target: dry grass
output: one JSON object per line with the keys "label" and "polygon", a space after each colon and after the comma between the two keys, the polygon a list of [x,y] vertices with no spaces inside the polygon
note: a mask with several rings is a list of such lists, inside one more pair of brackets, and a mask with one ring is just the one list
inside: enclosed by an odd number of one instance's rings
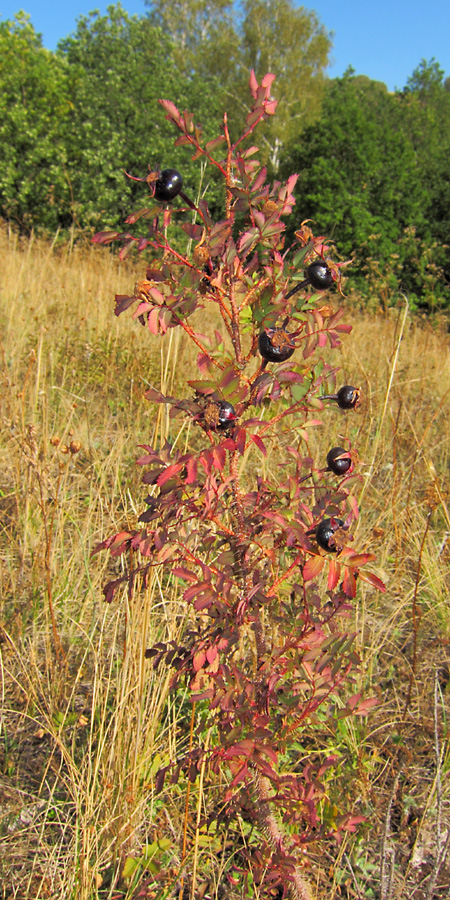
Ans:
{"label": "dry grass", "polygon": [[[0,877],[4,899],[73,898],[77,900],[137,896],[133,878],[117,893],[118,878],[128,857],[150,857],[179,872],[184,798],[153,797],[153,773],[188,736],[190,709],[182,696],[172,697],[165,671],[153,672],[144,660],[144,649],[163,636],[176,638],[187,615],[169,579],[161,584],[156,572],[131,605],[124,598],[105,608],[101,591],[106,576],[121,571],[120,563],[90,554],[97,541],[116,529],[135,526],[143,492],[133,463],[138,444],[166,438],[169,426],[165,408],[150,409],[142,398],[147,382],[170,392],[181,391],[192,356],[175,331],[161,343],[124,315],[117,321],[112,314],[114,293],[126,293],[142,272],[117,262],[104,248],[62,249],[1,234],[2,280],[0,299],[0,371],[2,406],[0,426]],[[344,759],[340,775],[329,789],[339,807],[341,791],[370,819],[370,825],[316,861],[318,897],[439,898],[448,896],[450,866],[440,859],[450,832],[447,724],[450,670],[449,543],[450,521],[447,504],[450,412],[450,342],[448,334],[411,318],[402,308],[381,318],[350,311],[354,331],[331,361],[343,367],[343,380],[363,387],[366,402],[352,417],[329,408],[322,413],[323,427],[311,436],[312,453],[318,457],[342,438],[352,440],[361,458],[361,516],[354,545],[377,552],[377,569],[388,585],[384,596],[361,584],[355,615],[365,690],[379,693],[379,707],[364,723],[343,721],[336,750]],[[196,850],[196,869],[208,871],[227,849],[222,840],[204,836]],[[197,785],[190,795],[190,817],[194,822],[201,798]],[[275,468],[283,437],[268,464]]]}

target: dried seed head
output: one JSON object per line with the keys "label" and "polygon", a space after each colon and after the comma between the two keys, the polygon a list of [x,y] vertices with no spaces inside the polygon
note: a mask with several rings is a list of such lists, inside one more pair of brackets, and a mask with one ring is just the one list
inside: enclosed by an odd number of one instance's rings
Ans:
{"label": "dried seed head", "polygon": [[208,261],[210,257],[210,253],[209,248],[202,244],[198,244],[194,249],[193,254],[193,258],[195,265],[199,267],[203,267]]}
{"label": "dried seed head", "polygon": [[432,483],[427,486],[425,493],[424,500],[426,505],[431,511],[439,507],[441,501],[441,497],[437,487],[435,483]]}
{"label": "dried seed head", "polygon": [[264,204],[261,211],[266,218],[278,211],[278,205],[275,201],[268,199]]}
{"label": "dried seed head", "polygon": [[75,440],[70,442],[69,449],[70,453],[73,455],[77,454],[81,450],[82,446],[81,442]]}
{"label": "dried seed head", "polygon": [[149,296],[150,289],[154,286],[154,282],[146,279],[136,282],[134,290],[136,298],[137,298],[143,301],[148,300]]}

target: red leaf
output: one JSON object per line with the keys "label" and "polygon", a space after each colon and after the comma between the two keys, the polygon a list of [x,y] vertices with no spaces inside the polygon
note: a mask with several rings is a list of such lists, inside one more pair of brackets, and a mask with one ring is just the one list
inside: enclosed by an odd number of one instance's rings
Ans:
{"label": "red leaf", "polygon": [[210,688],[205,690],[200,693],[195,694],[191,694],[190,698],[191,702],[198,702],[205,699],[211,699],[213,696],[213,689]]}
{"label": "red leaf", "polygon": [[212,664],[216,658],[218,654],[218,650],[216,645],[209,647],[206,652],[206,658],[209,664]]}
{"label": "red leaf", "polygon": [[118,237],[119,237],[120,233],[116,231],[105,231],[103,232],[99,232],[94,235],[91,240],[94,243],[107,244],[113,241]]}
{"label": "red leaf", "polygon": [[209,153],[215,149],[223,143],[226,139],[224,135],[221,135],[209,141],[205,145],[205,150]]}
{"label": "red leaf", "polygon": [[305,581],[309,581],[317,577],[321,572],[324,566],[325,562],[325,558],[320,556],[311,556],[307,561],[303,567],[303,577]]}
{"label": "red leaf", "polygon": [[158,771],[155,781],[155,791],[158,795],[162,790],[164,786],[165,777],[168,767],[164,767]]}
{"label": "red leaf", "polygon": [[273,101],[267,102],[265,105],[265,111],[267,115],[273,115],[275,114],[278,103],[278,101],[274,100]]}
{"label": "red leaf", "polygon": [[336,560],[332,559],[329,564],[328,581],[328,590],[332,590],[336,587],[338,583],[340,578],[341,568],[339,562]]}
{"label": "red leaf", "polygon": [[249,87],[253,97],[256,98],[256,94],[258,87],[258,83],[255,74],[254,70],[252,69],[250,74],[249,83]]}
{"label": "red leaf", "polygon": [[246,432],[244,428],[240,428],[234,436],[234,440],[236,445],[236,448],[241,456],[243,454],[245,450],[246,440]]}
{"label": "red leaf", "polygon": [[195,673],[202,669],[206,660],[206,655],[205,651],[201,650],[194,654],[193,661],[193,666]]}
{"label": "red leaf", "polygon": [[250,435],[250,437],[253,442],[260,450],[263,454],[265,456],[267,456],[267,450],[265,445],[261,438],[257,435]]}
{"label": "red leaf", "polygon": [[192,583],[198,583],[198,578],[194,573],[187,569],[183,567],[177,567],[172,570],[172,575],[176,577]]}
{"label": "red leaf", "polygon": [[180,127],[183,127],[183,123],[182,118],[177,108],[173,102],[168,100],[159,99],[158,103],[159,102],[168,115],[165,117],[173,121]]}
{"label": "red leaf", "polygon": [[261,82],[261,86],[268,89],[270,88],[272,84],[276,77],[275,74],[271,73],[266,73],[263,77]]}
{"label": "red leaf", "polygon": [[373,562],[376,558],[374,554],[370,553],[364,553],[356,554],[346,555],[345,564],[354,568],[362,566],[369,562]]}
{"label": "red leaf", "polygon": [[370,584],[378,590],[384,593],[386,590],[386,586],[377,576],[372,573],[366,571],[362,572],[360,570],[359,576],[362,580]]}
{"label": "red leaf", "polygon": [[197,595],[201,593],[205,593],[210,587],[209,582],[198,582],[191,587],[186,589],[183,595],[184,599],[189,602]]}
{"label": "red leaf", "polygon": [[195,484],[197,479],[197,460],[194,458],[190,458],[186,463],[187,474],[186,483],[189,484]]}
{"label": "red leaf", "polygon": [[221,445],[217,445],[212,451],[213,464],[215,468],[221,471],[223,470],[226,462],[226,452]]}
{"label": "red leaf", "polygon": [[118,316],[124,311],[132,305],[136,300],[136,296],[120,295],[116,295],[115,298],[116,302],[116,306],[114,312],[115,315]]}
{"label": "red leaf", "polygon": [[157,480],[158,487],[161,487],[172,477],[178,473],[183,467],[184,463],[177,463],[169,466],[159,476]]}
{"label": "red leaf", "polygon": [[153,335],[157,335],[159,330],[159,310],[157,307],[152,309],[148,316],[147,322],[147,326]]}
{"label": "red leaf", "polygon": [[121,578],[114,581],[110,582],[103,588],[104,598],[107,603],[111,603],[114,598],[117,589],[119,585],[123,579]]}
{"label": "red leaf", "polygon": [[352,572],[349,568],[345,568],[345,572],[342,587],[345,594],[350,598],[354,598],[356,595],[356,581],[354,576]]}
{"label": "red leaf", "polygon": [[353,714],[362,716],[367,715],[369,711],[373,708],[378,705],[379,701],[377,697],[372,697],[365,700],[361,701],[355,709]]}
{"label": "red leaf", "polygon": [[363,822],[367,821],[366,816],[353,816],[346,821],[341,827],[344,830],[350,832],[355,832],[357,825]]}

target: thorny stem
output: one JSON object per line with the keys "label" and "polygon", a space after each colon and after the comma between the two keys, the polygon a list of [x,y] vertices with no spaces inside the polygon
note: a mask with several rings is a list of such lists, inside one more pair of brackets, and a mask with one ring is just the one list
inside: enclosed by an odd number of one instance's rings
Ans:
{"label": "thorny stem", "polygon": [[230,189],[231,177],[232,149],[228,127],[227,114],[225,111],[223,120],[224,122],[224,130],[228,148],[226,166],[226,219],[230,219],[232,215],[231,207],[232,203],[232,194]]}
{"label": "thorny stem", "polygon": [[193,329],[183,320],[176,315],[178,314],[172,312],[172,316],[177,319],[177,324],[179,324],[202,352],[215,366],[222,370],[225,367],[216,360],[210,356],[207,350],[198,339]]}
{"label": "thorny stem", "polygon": [[250,592],[251,586],[250,574],[246,569],[244,562],[245,549],[244,546],[247,533],[245,521],[245,515],[242,502],[239,479],[237,450],[230,452],[230,470],[233,499],[233,509],[236,521],[236,535],[238,547],[237,550],[243,583],[243,597],[241,594],[241,599]]}
{"label": "thorny stem", "polygon": [[256,293],[261,293],[264,288],[268,286],[271,282],[271,278],[265,278],[260,281],[246,294],[244,299],[239,307],[239,311],[243,310],[247,306],[248,306],[251,300]]}
{"label": "thorny stem", "polygon": [[[240,337],[239,320],[239,313],[234,294],[234,285],[231,272],[230,273],[230,291],[229,298],[231,310],[231,338],[235,352],[237,364],[242,364],[242,353]],[[233,197],[231,191],[231,182],[232,176],[231,172],[232,156],[232,149],[228,129],[227,116],[226,112],[224,115],[224,125],[228,148],[226,168],[226,219],[230,221],[233,217],[232,205]]]}
{"label": "thorny stem", "polygon": [[[273,850],[277,850],[289,855],[285,847],[285,836],[281,830],[277,821],[272,811],[271,803],[269,794],[270,784],[267,778],[258,771],[256,771],[255,780],[257,799],[257,815],[270,845]],[[289,892],[293,900],[311,900],[312,896],[310,889],[308,885],[301,875],[297,865],[294,869],[292,882],[288,887]]]}
{"label": "thorny stem", "polygon": [[264,111],[262,111],[259,116],[257,120],[251,125],[248,128],[238,139],[233,145],[232,150],[235,151],[238,146],[251,134],[256,127],[264,118]]}
{"label": "thorny stem", "polygon": [[229,296],[232,316],[231,321],[231,330],[232,332],[231,337],[236,356],[237,365],[242,364],[243,359],[241,345],[239,323],[239,313],[234,294],[234,285],[231,281],[230,288],[230,294]]}

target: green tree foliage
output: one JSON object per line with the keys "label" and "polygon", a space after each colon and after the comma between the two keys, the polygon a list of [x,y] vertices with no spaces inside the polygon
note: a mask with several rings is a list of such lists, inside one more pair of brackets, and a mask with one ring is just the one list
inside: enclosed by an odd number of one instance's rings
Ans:
{"label": "green tree foliage", "polygon": [[[407,101],[404,95],[388,93],[386,87],[363,76],[356,77],[350,71],[342,78],[330,82],[326,92],[319,121],[288,147],[289,168],[298,171],[297,197],[301,218],[313,218],[321,231],[339,235],[339,244],[344,255],[351,255],[355,246],[359,247],[359,274],[353,282],[364,290],[363,274],[368,274],[371,290],[378,284],[373,272],[390,273],[385,287],[400,289],[409,294],[413,303],[431,305],[437,303],[436,287],[444,260],[442,248],[436,245],[431,259],[424,263],[424,251],[433,238],[443,238],[438,228],[433,231],[433,202],[440,173],[434,186],[428,175],[428,171],[412,137],[418,125],[421,101],[416,90]],[[445,298],[445,284],[442,280],[441,301]]]}
{"label": "green tree foliage", "polygon": [[232,135],[244,112],[248,111],[248,81],[252,68],[259,79],[267,70],[275,73],[274,98],[279,101],[277,123],[265,122],[261,138],[268,160],[275,172],[279,166],[282,148],[290,138],[318,116],[331,44],[331,39],[314,12],[298,6],[291,0],[245,0],[239,7],[228,0],[198,0],[180,3],[175,0],[148,0],[151,20],[161,26],[174,42],[174,54],[184,72],[199,74],[205,84],[212,79],[220,85],[222,107],[229,110],[230,131]]}
{"label": "green tree foliage", "polygon": [[229,122],[231,137],[247,106],[249,73],[275,72],[274,97],[279,101],[276,128],[270,119],[261,126],[260,138],[273,174],[284,177],[297,170],[301,175],[296,189],[299,219],[313,218],[321,232],[339,235],[339,246],[345,258],[360,248],[351,283],[367,297],[387,299],[398,289],[407,292],[411,303],[429,308],[450,303],[450,83],[435,60],[422,60],[402,91],[391,95],[383,84],[349,71],[343,78],[327,82],[324,76],[331,38],[313,13],[289,0],[244,0],[239,6],[231,0],[152,0],[148,17],[131,16],[118,4],[80,19],[74,34],[62,41],[56,54],[46,50],[25,13],[0,24],[0,214],[23,230],[81,229],[90,235],[95,228],[122,228],[137,187],[124,173],[142,177],[152,168],[181,167],[186,191],[193,199],[206,190],[213,215],[222,216],[224,200],[218,184],[199,175],[195,162],[187,160],[182,147],[172,148],[170,130],[157,100],[172,95],[180,108],[193,108],[207,138],[212,135],[226,105],[231,112]]}
{"label": "green tree foliage", "polygon": [[[210,91],[200,92],[194,78],[183,78],[173,62],[169,39],[146,18],[131,16],[119,5],[109,7],[106,17],[95,13],[79,20],[76,33],[59,44],[59,55],[66,63],[68,69],[69,91],[73,109],[66,137],[69,161],[68,170],[73,200],[73,217],[78,224],[91,228],[95,225],[113,225],[122,222],[134,191],[134,183],[124,176],[125,171],[137,177],[148,173],[148,166],[175,167],[179,159],[170,146],[169,132],[157,98],[176,95],[183,107],[196,95],[200,120],[203,114],[214,119],[215,105]],[[197,191],[197,177],[188,170],[184,172],[186,186]]]}
{"label": "green tree foliage", "polygon": [[[280,166],[282,148],[308,125],[316,120],[319,113],[325,81],[325,72],[331,48],[331,39],[314,12],[297,6],[290,0],[244,0],[243,7],[244,15],[241,28],[241,45],[240,60],[247,82],[249,73],[252,68],[258,77],[268,71],[275,73],[274,96],[278,101],[277,120],[268,122],[262,135],[269,152],[269,161],[276,172]],[[241,94],[244,87],[241,83]]]}
{"label": "green tree foliage", "polygon": [[[444,72],[433,58],[429,63],[423,59],[408,81],[402,96],[403,102],[403,113],[409,140],[414,148],[417,160],[428,194],[428,202],[426,214],[434,238],[450,245],[450,82],[444,80]],[[450,279],[450,269],[448,273]]]}
{"label": "green tree foliage", "polygon": [[173,46],[173,58],[179,72],[185,76],[190,76],[194,73],[207,80],[218,81],[222,90],[232,79],[240,58],[236,45],[235,18],[233,8],[233,0],[154,0],[148,3],[150,21],[161,28],[165,34],[170,36]]}
{"label": "green tree foliage", "polygon": [[67,206],[68,188],[66,176],[66,151],[63,138],[64,126],[70,113],[71,105],[67,90],[65,62],[42,47],[40,36],[36,33],[27,16],[21,13],[15,19],[0,23],[0,213],[23,230],[29,230],[37,224],[53,232],[60,222],[60,212]]}

